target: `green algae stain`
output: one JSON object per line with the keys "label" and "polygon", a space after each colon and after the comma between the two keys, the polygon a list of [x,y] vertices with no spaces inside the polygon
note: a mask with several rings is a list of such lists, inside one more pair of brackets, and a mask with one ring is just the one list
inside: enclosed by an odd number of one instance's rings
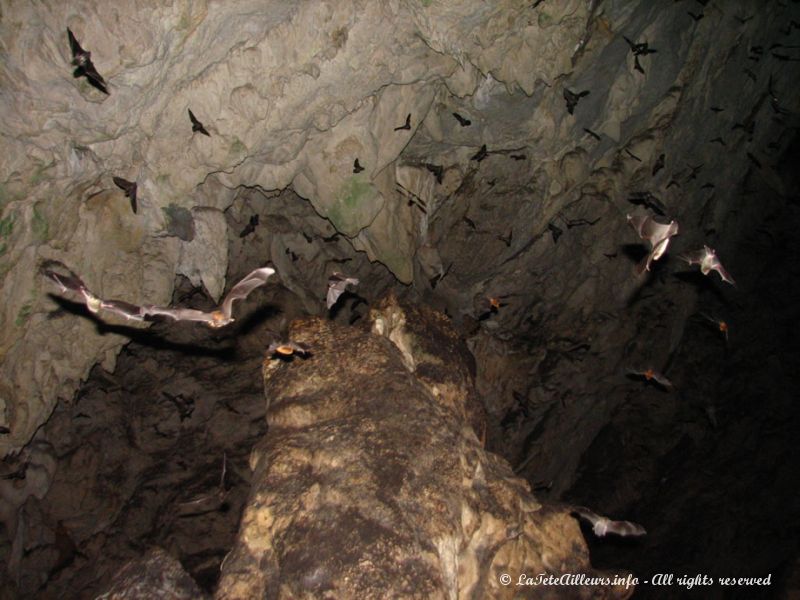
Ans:
{"label": "green algae stain", "polygon": [[39,211],[38,205],[34,206],[31,222],[31,228],[35,236],[41,241],[47,240],[49,235],[49,226],[46,219]]}
{"label": "green algae stain", "polygon": [[20,309],[15,320],[15,326],[19,327],[23,326],[27,321],[30,316],[32,309],[32,303],[26,303]]}
{"label": "green algae stain", "polygon": [[364,214],[366,212],[372,212],[373,207],[370,202],[376,197],[377,192],[370,182],[358,177],[350,177],[343,185],[336,196],[336,200],[328,210],[326,215],[338,230],[350,235],[355,234],[357,230],[371,220],[371,216]]}

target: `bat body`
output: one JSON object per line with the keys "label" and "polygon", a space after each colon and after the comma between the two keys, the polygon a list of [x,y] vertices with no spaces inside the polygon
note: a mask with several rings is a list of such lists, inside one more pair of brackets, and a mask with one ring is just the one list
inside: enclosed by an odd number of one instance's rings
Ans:
{"label": "bat body", "polygon": [[501,295],[503,296],[489,297],[481,297],[478,302],[478,310],[479,314],[477,318],[481,321],[488,319],[493,314],[497,313],[501,307],[507,306],[507,303],[501,301],[509,296],[507,295]]}
{"label": "bat body", "polygon": [[253,214],[250,218],[247,225],[243,228],[238,237],[243,238],[250,234],[254,232],[256,227],[259,223],[259,214]]}
{"label": "bat body", "polygon": [[210,137],[210,133],[206,130],[204,126],[195,116],[190,109],[186,109],[188,110],[189,117],[192,124],[192,132],[198,132],[207,136]]}
{"label": "bat body", "polygon": [[641,205],[651,209],[659,215],[665,216],[665,209],[661,201],[650,192],[648,190],[643,192],[632,192],[627,200],[633,204]]}
{"label": "bat body", "polygon": [[609,533],[615,534],[621,536],[638,536],[645,535],[646,531],[642,526],[632,522],[626,521],[614,521],[606,517],[598,515],[589,509],[582,507],[574,507],[573,513],[585,521],[592,525],[593,531],[598,537],[602,537]]}
{"label": "bat body", "polygon": [[288,357],[296,354],[302,356],[307,356],[310,352],[310,347],[305,344],[288,341],[286,342],[280,341],[271,343],[266,352],[268,356],[281,356]]}
{"label": "bat body", "polygon": [[636,56],[649,54],[658,52],[656,51],[658,50],[650,48],[648,42],[636,43],[629,39],[625,36],[622,37],[628,44],[632,53]]}
{"label": "bat body", "polygon": [[457,113],[453,112],[452,114],[462,127],[470,126],[471,125],[471,121],[470,120],[463,117]]}
{"label": "bat body", "polygon": [[563,92],[563,96],[566,101],[567,110],[570,115],[574,114],[574,110],[577,105],[579,100],[583,97],[590,95],[590,90],[585,90],[578,93],[572,92],[568,88],[564,88]]}
{"label": "bat body", "polygon": [[671,237],[678,234],[679,227],[677,222],[673,220],[668,224],[664,224],[657,222],[652,216],[641,216],[627,215],[627,219],[629,223],[636,231],[641,238],[650,242],[652,247],[651,252],[637,269],[640,274],[645,270],[650,270],[650,266],[652,262],[661,258],[666,251]]}
{"label": "bat body", "polygon": [[60,286],[62,292],[69,291],[80,294],[89,311],[95,314],[104,311],[115,313],[127,319],[141,321],[150,316],[164,316],[176,321],[181,320],[200,321],[213,328],[220,328],[233,322],[232,309],[234,300],[243,299],[256,288],[264,284],[271,275],[275,273],[274,269],[267,267],[254,270],[235,285],[226,296],[218,309],[210,312],[193,309],[160,307],[152,305],[139,306],[117,300],[105,300],[92,293],[77,275],[60,263],[51,260],[46,266],[59,266],[69,274],[65,275],[49,268],[43,268],[43,274]]}
{"label": "bat body", "polygon": [[678,255],[680,258],[686,261],[691,265],[698,264],[703,275],[708,275],[711,270],[718,272],[723,281],[735,286],[735,282],[723,266],[716,254],[715,250],[705,245],[703,249]]}
{"label": "bat body", "polygon": [[91,53],[83,49],[78,42],[71,30],[67,28],[69,42],[72,55],[72,63],[76,68],[73,74],[74,77],[86,76],[87,80],[95,87],[107,95],[109,94],[103,77],[98,73],[91,60]]}
{"label": "bat body", "polygon": [[119,177],[114,176],[113,180],[116,186],[123,190],[126,197],[130,199],[132,211],[136,214],[137,212],[137,186],[136,182],[131,182]]}
{"label": "bat body", "polygon": [[668,378],[659,372],[651,368],[649,368],[643,371],[631,369],[627,369],[627,374],[636,377],[640,377],[645,379],[645,381],[649,382],[653,381],[659,385],[667,391],[674,391],[674,386]]}
{"label": "bat body", "polygon": [[334,272],[329,278],[328,283],[328,288],[326,300],[328,311],[335,305],[339,298],[346,290],[348,284],[354,285],[354,286],[359,284],[359,279],[347,277],[338,272]]}
{"label": "bat body", "polygon": [[480,162],[488,156],[487,146],[484,144],[475,155],[472,156],[470,160],[474,160],[475,161]]}
{"label": "bat body", "polygon": [[358,158],[354,159],[353,173],[357,174],[363,171],[364,171],[364,169],[360,164]]}
{"label": "bat body", "polygon": [[411,121],[411,114],[409,113],[406,118],[404,125],[394,128],[394,131],[406,130],[410,130],[411,128],[410,119]]}
{"label": "bat body", "polygon": [[726,321],[718,319],[712,316],[705,313],[700,313],[702,317],[711,323],[722,333],[724,337],[726,342],[728,341],[729,326]]}

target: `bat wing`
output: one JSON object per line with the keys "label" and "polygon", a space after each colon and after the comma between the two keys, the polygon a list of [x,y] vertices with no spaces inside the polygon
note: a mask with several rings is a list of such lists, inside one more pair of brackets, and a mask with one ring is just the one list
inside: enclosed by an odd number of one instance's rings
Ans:
{"label": "bat wing", "polygon": [[60,287],[62,292],[69,290],[70,291],[78,293],[83,293],[87,288],[81,279],[77,275],[66,269],[70,273],[67,275],[62,274],[47,268],[44,268],[42,272],[47,277],[56,283]]}
{"label": "bat wing", "polygon": [[68,27],[67,29],[70,47],[73,58],[85,52],[81,47],[74,35]]}
{"label": "bat wing", "polygon": [[253,271],[237,283],[229,292],[221,304],[220,310],[226,319],[230,319],[232,312],[232,306],[234,301],[238,299],[244,299],[251,292],[258,287],[266,283],[269,277],[275,273],[275,270],[269,267],[263,267]]}
{"label": "bat wing", "polygon": [[142,317],[149,316],[162,316],[170,318],[176,321],[184,320],[205,322],[209,323],[214,321],[213,314],[195,309],[161,307],[150,305],[145,305],[140,308],[140,313]]}
{"label": "bat wing", "polygon": [[116,186],[123,190],[126,195],[129,196],[133,193],[135,193],[134,183],[119,177],[114,176],[112,179]]}
{"label": "bat wing", "polygon": [[85,74],[91,81],[91,82],[103,92],[108,94],[104,78],[100,75],[93,64],[90,59],[87,59],[85,64],[83,68]]}
{"label": "bat wing", "polygon": [[602,519],[601,517],[589,509],[584,507],[573,507],[572,512],[579,517],[593,526]]}
{"label": "bat wing", "polygon": [[609,521],[607,524],[607,532],[622,536],[640,536],[646,534],[646,531],[641,525],[628,521]]}
{"label": "bat wing", "polygon": [[705,249],[701,250],[693,251],[679,254],[679,258],[685,261],[690,265],[701,264],[706,257],[707,253]]}
{"label": "bat wing", "polygon": [[144,320],[144,315],[141,307],[123,301],[115,300],[106,301],[101,300],[100,305],[100,309],[109,311],[130,320],[136,320],[140,321]]}
{"label": "bat wing", "polygon": [[335,282],[329,282],[326,299],[327,309],[330,310],[335,305],[339,298],[345,290],[346,286],[346,281],[343,280]]}
{"label": "bat wing", "polygon": [[710,268],[718,272],[723,281],[735,286],[735,282],[733,279],[723,266],[720,260],[715,256],[712,260]]}
{"label": "bat wing", "polygon": [[670,391],[674,390],[674,386],[668,378],[662,374],[654,371],[652,377],[655,381],[666,389],[666,390]]}
{"label": "bat wing", "polygon": [[648,216],[644,216],[632,215],[628,214],[627,219],[628,223],[632,226],[639,236],[644,239],[647,239],[644,230],[647,222],[652,219]]}

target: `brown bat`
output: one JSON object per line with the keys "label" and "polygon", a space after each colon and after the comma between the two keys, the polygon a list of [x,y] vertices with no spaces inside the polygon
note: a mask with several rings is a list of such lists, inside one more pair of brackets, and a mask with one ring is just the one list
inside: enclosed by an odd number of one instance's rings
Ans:
{"label": "brown bat", "polygon": [[614,521],[606,517],[598,515],[589,509],[582,507],[574,507],[572,513],[592,525],[593,531],[596,536],[602,537],[609,533],[612,533],[621,536],[638,536],[645,535],[646,531],[642,526],[632,522],[626,521]]}
{"label": "brown bat", "polygon": [[289,341],[285,342],[279,341],[271,343],[266,352],[269,357],[276,356],[276,355],[281,356],[288,357],[296,354],[304,357],[310,354],[310,347],[305,344]]}
{"label": "brown bat", "polygon": [[195,116],[190,109],[186,109],[188,110],[189,117],[192,124],[192,132],[198,132],[205,135],[210,137],[210,133],[206,130],[204,126]]}
{"label": "brown bat", "polygon": [[123,301],[102,299],[93,294],[76,274],[57,261],[49,261],[45,267],[58,266],[67,271],[69,275],[64,275],[49,268],[43,268],[43,274],[60,286],[62,292],[69,291],[80,294],[89,311],[97,315],[101,310],[117,314],[127,319],[141,321],[150,316],[163,316],[176,320],[200,321],[213,328],[220,328],[233,322],[232,309],[234,300],[243,299],[252,291],[265,283],[269,277],[275,273],[274,269],[267,267],[256,269],[246,276],[233,287],[216,310],[209,312],[193,309],[160,307],[152,305],[137,306]]}
{"label": "brown bat", "polygon": [[411,114],[409,113],[406,118],[404,125],[394,128],[394,131],[406,130],[410,130],[411,128],[410,119],[411,121]]}
{"label": "brown bat", "polygon": [[365,170],[364,169],[361,165],[360,165],[358,157],[354,160],[353,173],[357,174]]}
{"label": "brown bat", "polygon": [[250,234],[254,232],[256,227],[259,223],[259,214],[252,214],[247,224],[240,233],[238,237],[243,238]]}
{"label": "brown bat", "polygon": [[637,266],[637,271],[640,275],[645,270],[649,271],[651,263],[661,258],[666,251],[671,237],[678,234],[679,228],[678,223],[674,220],[667,224],[658,223],[652,216],[636,216],[628,214],[627,217],[628,222],[636,231],[641,238],[650,242],[652,247],[650,254]]}
{"label": "brown bat", "polygon": [[486,144],[483,144],[477,153],[469,159],[475,161],[480,162],[485,159],[488,155],[487,147]]}
{"label": "brown bat", "polygon": [[359,284],[359,279],[347,277],[338,272],[334,272],[329,278],[328,283],[328,288],[326,301],[328,310],[329,310],[335,305],[339,298],[346,290],[347,285],[350,284],[355,286]]}
{"label": "brown bat", "polygon": [[686,261],[691,265],[698,264],[703,275],[708,275],[712,269],[718,272],[723,281],[735,286],[735,282],[723,266],[718,258],[714,249],[704,245],[703,249],[691,252],[680,254],[679,258]]}
{"label": "brown bat", "polygon": [[106,87],[106,84],[102,76],[98,73],[91,60],[91,53],[82,49],[76,38],[69,28],[67,28],[69,42],[72,55],[72,63],[76,68],[73,73],[74,77],[86,76],[89,83],[102,92],[108,95],[109,93]]}
{"label": "brown bat", "polygon": [[114,176],[113,179],[115,185],[124,191],[126,197],[130,198],[131,207],[135,215],[137,212],[137,186],[136,182],[131,182],[119,177]]}
{"label": "brown bat", "polygon": [[724,337],[726,342],[728,341],[729,326],[726,321],[718,319],[712,316],[705,313],[700,313],[702,317],[711,323],[722,333]]}
{"label": "brown bat", "polygon": [[629,376],[640,377],[644,378],[648,382],[655,382],[667,391],[674,391],[674,386],[670,380],[665,376],[652,368],[649,368],[643,371],[631,369],[627,369],[627,373]]}
{"label": "brown bat", "polygon": [[471,125],[471,121],[470,120],[463,117],[457,113],[453,112],[452,114],[453,116],[459,123],[462,127],[470,126]]}
{"label": "brown bat", "polygon": [[497,313],[501,307],[505,307],[509,304],[501,301],[509,297],[510,296],[506,295],[491,297],[483,297],[478,300],[478,312],[479,310],[478,320],[481,321],[488,319],[493,314]]}

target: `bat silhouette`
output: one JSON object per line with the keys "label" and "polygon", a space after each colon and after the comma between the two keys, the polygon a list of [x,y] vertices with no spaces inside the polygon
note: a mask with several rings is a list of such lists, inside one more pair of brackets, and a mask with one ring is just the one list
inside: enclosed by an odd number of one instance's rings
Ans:
{"label": "bat silhouette", "polygon": [[699,22],[703,17],[704,19],[704,13],[702,12],[698,13],[700,14],[695,14],[690,11],[687,11],[687,14],[692,17],[692,18],[695,22]]}
{"label": "bat silhouette", "polygon": [[702,317],[711,323],[723,334],[727,343],[728,337],[729,327],[726,321],[715,318],[715,317],[705,313],[700,313]]}
{"label": "bat silhouette", "polygon": [[[267,267],[256,269],[246,276],[233,287],[216,310],[209,312],[193,309],[160,307],[152,305],[139,306],[117,300],[105,300],[92,293],[79,277],[65,266],[57,261],[50,261],[43,266],[43,273],[60,287],[62,292],[70,291],[81,295],[89,311],[96,314],[102,311],[107,311],[131,320],[141,321],[150,316],[163,316],[176,320],[200,321],[213,328],[220,328],[233,322],[232,309],[234,300],[246,298],[249,293],[266,282],[269,277],[275,273],[274,269]],[[69,273],[65,275],[51,269],[54,265]]]}
{"label": "bat silhouette", "polygon": [[654,176],[662,169],[664,168],[665,164],[665,153],[661,153],[655,162],[650,175]]}
{"label": "bat silhouette", "polygon": [[564,88],[563,92],[563,96],[566,101],[567,110],[570,115],[574,114],[574,110],[578,103],[580,99],[590,94],[590,90],[585,90],[578,93],[574,93],[567,88]]}
{"label": "bat silhouette", "polygon": [[243,238],[250,234],[254,232],[256,227],[259,223],[259,214],[253,214],[250,218],[247,225],[243,228],[239,235],[240,238]]}
{"label": "bat silhouette", "polygon": [[122,178],[114,176],[113,179],[114,184],[125,192],[125,196],[129,198],[132,210],[135,215],[137,212],[137,183],[128,181]]}
{"label": "bat silhouette", "polygon": [[329,278],[328,283],[328,288],[326,300],[328,311],[335,305],[339,298],[346,290],[348,284],[357,285],[359,284],[359,279],[347,277],[338,272],[334,272]]}
{"label": "bat silhouette", "polygon": [[601,138],[598,134],[591,130],[587,128],[583,128],[584,132],[585,132],[598,141],[602,140],[601,139]]}
{"label": "bat silhouette", "polygon": [[650,48],[648,42],[636,43],[631,40],[625,36],[623,36],[624,39],[628,44],[632,53],[636,56],[649,54],[658,52],[656,51],[658,50]]}
{"label": "bat silhouette", "polygon": [[353,171],[353,173],[357,174],[363,171],[364,171],[364,169],[360,164],[358,158],[356,158],[354,162]]}
{"label": "bat silhouette", "polygon": [[277,341],[270,344],[265,353],[270,357],[278,355],[277,356],[289,357],[295,354],[305,357],[310,354],[310,348],[308,345],[291,341]]}
{"label": "bat silhouette", "polygon": [[513,229],[509,230],[509,231],[507,236],[499,235],[497,235],[497,239],[503,242],[504,242],[507,247],[510,247],[512,240],[513,233]]}
{"label": "bat silhouette", "polygon": [[71,64],[76,67],[73,73],[74,77],[86,76],[89,83],[104,93],[108,95],[109,93],[104,79],[97,71],[91,60],[91,53],[83,49],[78,42],[71,30],[67,28],[68,35],[72,58]]}
{"label": "bat silhouette", "polygon": [[628,198],[628,202],[633,204],[640,205],[650,208],[659,215],[664,216],[665,214],[665,209],[661,201],[650,192],[648,190],[643,192],[632,192]]}
{"label": "bat silhouette", "polygon": [[645,74],[645,72],[639,61],[639,57],[638,55],[634,55],[634,69],[639,72],[643,74]]}
{"label": "bat silhouette", "polygon": [[411,128],[410,122],[411,118],[411,114],[409,113],[406,118],[404,125],[394,128],[394,131],[406,130],[410,130]]}
{"label": "bat silhouette", "polygon": [[487,297],[483,297],[478,300],[478,320],[481,321],[488,319],[493,314],[497,313],[501,307],[509,305],[501,300],[509,297],[509,295],[501,295],[503,296]]}
{"label": "bat silhouette", "polygon": [[192,132],[198,132],[205,135],[210,137],[210,133],[206,130],[204,126],[195,116],[190,109],[186,109],[188,110],[189,117],[192,124]]}
{"label": "bat silhouette", "polygon": [[462,219],[471,229],[476,230],[476,226],[475,222],[465,215]]}
{"label": "bat silhouette", "polygon": [[614,521],[606,517],[601,516],[586,508],[582,507],[573,507],[573,513],[591,525],[596,536],[602,537],[609,533],[612,533],[621,536],[638,536],[645,535],[646,531],[642,526],[632,522],[626,521]]}
{"label": "bat silhouette", "polygon": [[446,277],[453,265],[452,261],[447,269],[441,272],[428,280],[430,284],[432,289],[435,289],[437,284]]}
{"label": "bat silhouette", "polygon": [[443,172],[443,165],[437,165],[429,163],[425,163],[425,166],[428,171],[434,174],[435,177],[438,184],[442,184]]}
{"label": "bat silhouette", "polygon": [[666,251],[671,237],[678,234],[679,228],[678,223],[674,220],[667,224],[658,223],[652,216],[641,216],[627,215],[628,222],[636,231],[641,238],[650,242],[652,249],[648,255],[637,268],[637,272],[640,274],[645,270],[649,271],[651,263],[661,258]]}
{"label": "bat silhouette", "polygon": [[710,107],[710,110],[716,113],[719,113],[724,111],[726,109],[719,107],[714,106]]}
{"label": "bat silhouette", "polygon": [[655,382],[667,391],[674,391],[674,386],[670,380],[665,376],[652,368],[649,368],[643,371],[631,369],[626,369],[626,374],[630,376],[643,378],[647,382]]}
{"label": "bat silhouette", "polygon": [[726,146],[724,139],[718,136],[718,137],[715,138],[709,141],[709,143],[717,143],[721,145],[722,146]]}
{"label": "bat silhouette", "polygon": [[462,127],[470,126],[471,125],[471,121],[470,120],[463,117],[457,113],[453,112],[452,114]]}
{"label": "bat silhouette", "polygon": [[484,144],[475,155],[472,156],[470,160],[474,160],[475,161],[480,162],[488,156],[487,146]]}
{"label": "bat silhouette", "polygon": [[680,254],[679,258],[688,262],[690,265],[699,264],[703,275],[708,275],[711,270],[717,271],[723,281],[735,286],[735,282],[723,266],[716,254],[715,250],[705,245],[703,249],[691,252]]}
{"label": "bat silhouette", "polygon": [[548,229],[551,233],[553,240],[554,244],[558,242],[559,237],[563,234],[563,230],[554,224],[549,222]]}
{"label": "bat silhouette", "polygon": [[522,154],[510,154],[510,158],[516,161],[524,160],[526,159],[526,155]]}

